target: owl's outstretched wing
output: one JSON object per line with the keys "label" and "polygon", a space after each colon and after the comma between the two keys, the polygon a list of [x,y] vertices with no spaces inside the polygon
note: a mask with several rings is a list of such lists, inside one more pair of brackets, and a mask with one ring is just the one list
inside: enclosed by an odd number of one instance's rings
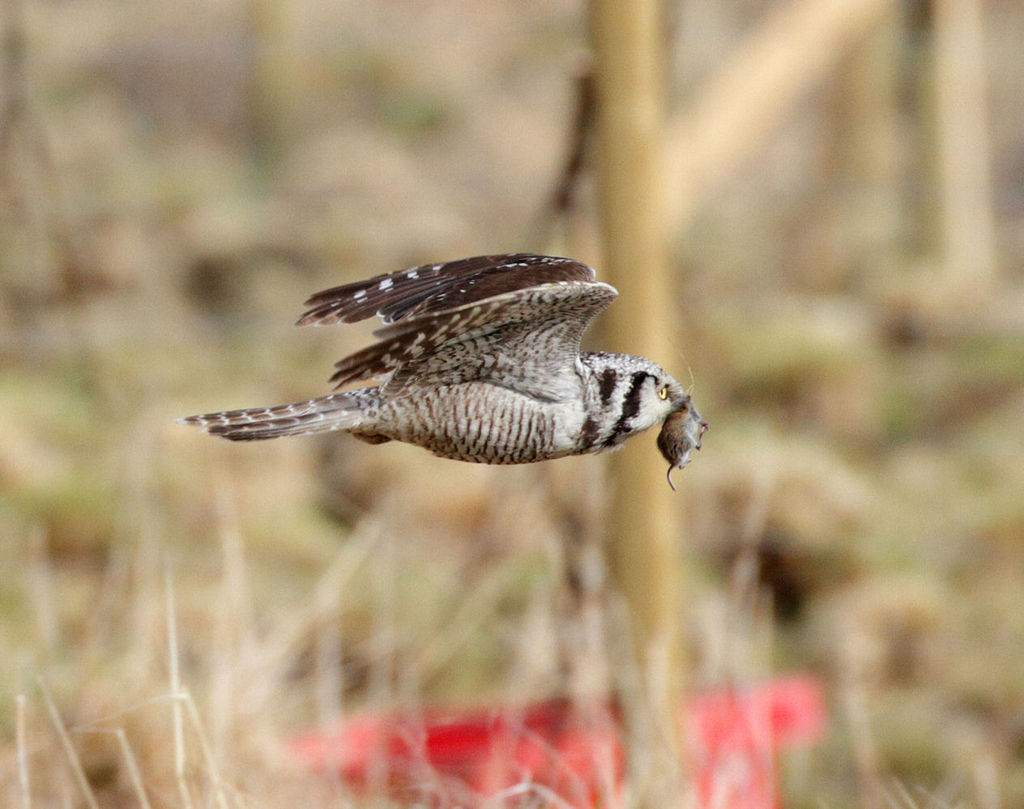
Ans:
{"label": "owl's outstretched wing", "polygon": [[408,270],[329,290],[310,299],[311,309],[298,323],[353,322],[378,313],[388,325],[374,333],[380,341],[339,361],[331,381],[340,386],[370,378],[384,378],[387,390],[392,393],[423,386],[478,380],[500,385],[540,399],[555,401],[578,395],[576,367],[581,336],[593,318],[618,295],[612,286],[594,281],[594,270],[571,259],[519,254],[480,257]]}
{"label": "owl's outstretched wing", "polygon": [[506,387],[542,400],[559,401],[578,396],[577,362],[581,336],[593,318],[618,296],[612,286],[598,282],[558,282],[497,295],[450,310],[412,318],[374,332],[381,341],[338,362],[332,381],[341,386],[357,380],[391,375],[385,385],[390,394],[403,389],[479,380]]}

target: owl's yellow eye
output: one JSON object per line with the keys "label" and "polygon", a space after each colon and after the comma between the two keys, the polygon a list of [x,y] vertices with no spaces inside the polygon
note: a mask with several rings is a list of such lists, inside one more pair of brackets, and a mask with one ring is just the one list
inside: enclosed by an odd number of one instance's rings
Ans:
{"label": "owl's yellow eye", "polygon": [[668,386],[664,386],[658,390],[657,394],[660,400],[664,400],[668,398],[669,389]]}

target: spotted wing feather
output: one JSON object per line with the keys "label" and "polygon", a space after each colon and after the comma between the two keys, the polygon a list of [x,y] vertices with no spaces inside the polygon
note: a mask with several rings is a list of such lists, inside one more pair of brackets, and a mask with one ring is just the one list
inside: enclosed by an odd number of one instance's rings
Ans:
{"label": "spotted wing feather", "polygon": [[572,259],[530,254],[504,254],[473,257],[445,263],[424,265],[329,289],[312,296],[306,303],[309,308],[296,325],[324,325],[355,322],[378,314],[386,324],[457,308],[515,290],[562,281],[592,282],[596,275],[590,267]]}

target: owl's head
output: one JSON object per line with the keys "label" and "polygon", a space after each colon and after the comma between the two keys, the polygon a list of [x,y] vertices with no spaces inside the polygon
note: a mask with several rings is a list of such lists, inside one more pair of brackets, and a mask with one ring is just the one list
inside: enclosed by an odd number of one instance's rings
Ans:
{"label": "owl's head", "polygon": [[675,489],[671,476],[672,471],[686,466],[693,451],[701,448],[702,439],[709,426],[701,416],[691,398],[682,385],[656,364],[642,358],[632,358],[639,367],[633,371],[630,389],[624,394],[622,410],[623,416],[631,416],[630,432],[638,432],[662,422],[662,427],[657,443],[662,455],[670,464],[667,477],[670,486]]}
{"label": "owl's head", "polygon": [[583,428],[586,451],[601,452],[621,446],[625,440],[658,424],[664,424],[659,442],[660,451],[675,469],[687,464],[691,451],[700,448],[702,437],[708,426],[697,410],[690,396],[679,382],[658,365],[645,358],[632,355],[595,352],[582,355],[583,363],[591,370],[591,406],[601,415],[588,417]]}
{"label": "owl's head", "polygon": [[609,397],[618,402],[618,415],[623,426],[628,426],[631,433],[640,432],[661,422],[670,414],[686,406],[690,398],[681,385],[658,365],[645,358],[628,355],[618,355],[622,360],[623,367],[617,369],[615,396]]}

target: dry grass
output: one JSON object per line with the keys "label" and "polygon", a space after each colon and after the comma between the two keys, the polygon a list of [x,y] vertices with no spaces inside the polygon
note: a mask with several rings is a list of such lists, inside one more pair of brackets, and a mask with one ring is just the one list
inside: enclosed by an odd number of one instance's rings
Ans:
{"label": "dry grass", "polygon": [[[484,251],[549,248],[530,239],[532,224],[561,162],[583,32],[580,3],[341,4],[304,0],[257,21],[265,47],[249,49],[250,6],[7,2],[6,12],[23,11],[24,52],[5,44],[4,103],[21,103],[24,115],[0,119],[0,560],[0,791],[19,809],[56,806],[249,807],[389,805],[304,770],[284,748],[289,734],[365,708],[514,701],[599,692],[640,676],[619,670],[607,612],[572,601],[561,579],[566,556],[589,559],[602,524],[603,470],[599,458],[570,459],[535,468],[472,468],[399,446],[368,447],[342,438],[241,447],[216,443],[172,423],[182,413],[303,397],[322,389],[329,363],[367,338],[367,331],[293,332],[289,325],[304,296],[323,286],[416,262]],[[867,246],[852,236],[874,221],[873,197],[836,176],[833,89],[827,81],[761,143],[755,162],[722,179],[677,245],[680,357],[659,359],[695,376],[696,396],[713,427],[700,458],[680,476],[689,685],[696,690],[802,668],[820,675],[831,698],[831,733],[821,746],[785,758],[785,807],[1013,806],[1024,800],[1024,555],[1024,275],[1024,202],[1014,181],[1022,160],[1019,44],[1024,16],[1014,3],[988,3],[985,30],[999,275],[981,300],[944,283],[940,239],[929,233],[920,108],[905,77],[895,115],[901,221]],[[749,3],[687,4],[677,32],[680,101],[742,41]],[[286,122],[251,80],[272,64],[288,64]],[[904,29],[896,48],[911,63],[915,42]],[[540,793],[503,798],[546,805]]]}

